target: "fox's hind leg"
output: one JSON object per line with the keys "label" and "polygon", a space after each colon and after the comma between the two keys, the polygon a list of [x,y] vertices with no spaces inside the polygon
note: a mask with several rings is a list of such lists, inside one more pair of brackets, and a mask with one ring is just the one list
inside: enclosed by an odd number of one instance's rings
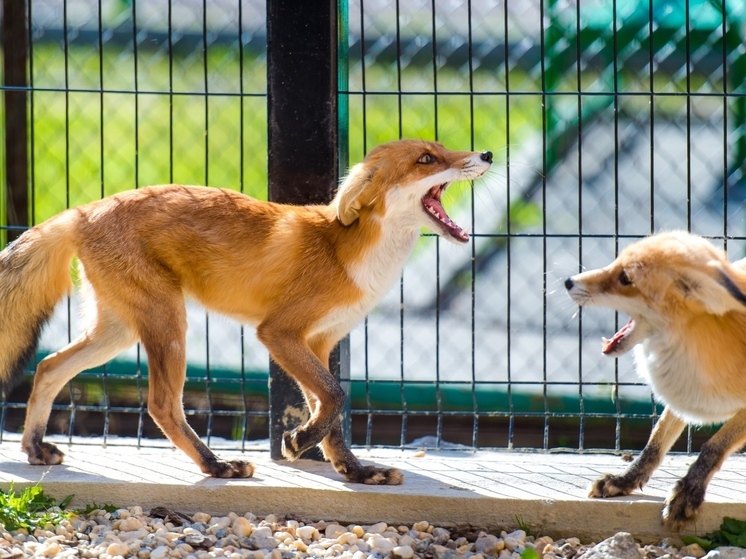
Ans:
{"label": "fox's hind leg", "polygon": [[28,454],[28,459],[31,464],[60,464],[64,455],[55,445],[42,441],[55,397],[67,382],[82,371],[104,364],[125,349],[137,342],[137,336],[112,310],[99,308],[93,322],[86,332],[64,348],[42,360],[37,367],[32,392],[28,403],[22,445],[23,450]]}
{"label": "fox's hind leg", "polygon": [[666,526],[672,529],[680,529],[688,521],[695,517],[704,499],[707,487],[712,477],[720,468],[724,460],[732,453],[746,444],[746,410],[741,410],[724,424],[701,448],[698,458],[690,467],[686,475],[678,481],[667,500],[663,515]]}
{"label": "fox's hind leg", "polygon": [[686,425],[684,421],[677,417],[667,406],[651,433],[650,439],[641,453],[623,475],[606,474],[592,484],[589,491],[589,497],[612,497],[630,494],[634,489],[640,489],[645,485],[668,451],[680,435]]}
{"label": "fox's hind leg", "polygon": [[203,473],[220,478],[244,478],[253,476],[254,467],[250,462],[241,460],[228,461],[219,459],[199,438],[187,422],[183,407],[183,389],[186,377],[186,316],[183,297],[180,291],[172,294],[165,294],[149,299],[147,313],[139,321],[138,327],[141,341],[148,355],[149,377],[148,411],[156,423],[173,444],[187,454],[200,468]]}

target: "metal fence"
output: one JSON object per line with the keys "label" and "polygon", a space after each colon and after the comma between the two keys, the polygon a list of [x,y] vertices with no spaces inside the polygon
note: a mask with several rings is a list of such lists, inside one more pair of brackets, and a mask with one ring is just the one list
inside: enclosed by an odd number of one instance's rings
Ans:
{"label": "metal fence", "polygon": [[[1,168],[8,190],[1,207],[0,230],[6,237],[69,207],[140,185],[176,182],[231,187],[262,198],[279,173],[277,136],[320,133],[319,150],[335,147],[324,164],[341,167],[357,161],[376,144],[401,137],[436,139],[455,149],[490,149],[496,154],[496,167],[485,180],[451,188],[445,202],[457,222],[471,226],[472,239],[467,247],[455,247],[426,232],[397,285],[349,338],[349,382],[342,349],[342,376],[351,396],[351,443],[370,446],[565,449],[640,449],[658,412],[647,387],[638,380],[629,356],[616,361],[601,356],[598,339],[615,331],[618,319],[609,311],[579,312],[564,292],[562,280],[580,269],[606,265],[628,242],[660,229],[683,228],[711,237],[739,257],[746,251],[743,204],[746,163],[746,0],[481,0],[349,0],[318,20],[327,43],[283,44],[275,33],[301,37],[310,20],[280,29],[289,20],[287,3],[256,0],[29,0],[22,34],[29,51],[18,73],[18,25],[10,25],[8,0],[3,24],[5,148]],[[184,398],[192,425],[215,446],[264,447],[271,430],[268,355],[249,329],[189,306],[189,380]],[[100,436],[111,445],[119,435],[136,436],[142,445],[161,435],[146,414],[147,366],[137,346],[106,367],[79,375],[58,398],[49,432]],[[294,71],[288,52],[327,53],[327,69],[337,70],[331,128],[320,127],[313,100],[323,100],[327,83]],[[39,356],[68,342],[77,328],[75,296],[57,311],[42,340]],[[2,403],[0,425],[5,433],[20,430],[30,380],[11,392]],[[272,104],[287,78],[302,101],[288,116]],[[675,448],[683,451],[698,443],[694,431]],[[17,137],[19,98],[27,142]],[[273,194],[294,201],[302,192]]]}

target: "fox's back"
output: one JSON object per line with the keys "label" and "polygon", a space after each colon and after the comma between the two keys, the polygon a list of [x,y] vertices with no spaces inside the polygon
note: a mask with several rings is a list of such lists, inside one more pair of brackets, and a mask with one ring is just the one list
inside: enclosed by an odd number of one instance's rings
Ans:
{"label": "fox's back", "polygon": [[[209,308],[254,323],[260,321],[267,307],[284,293],[301,293],[305,299],[312,300],[311,286],[288,286],[287,281],[301,281],[304,275],[300,268],[322,267],[330,281],[345,281],[343,268],[335,260],[332,231],[335,225],[323,206],[284,206],[260,201],[232,191],[213,188],[170,185],[122,193],[71,211],[80,211],[83,216],[79,226],[82,243],[78,253],[90,281],[99,288],[111,289],[123,282],[136,283],[145,290],[161,282],[170,283]],[[316,241],[311,245],[302,240],[310,238]]]}

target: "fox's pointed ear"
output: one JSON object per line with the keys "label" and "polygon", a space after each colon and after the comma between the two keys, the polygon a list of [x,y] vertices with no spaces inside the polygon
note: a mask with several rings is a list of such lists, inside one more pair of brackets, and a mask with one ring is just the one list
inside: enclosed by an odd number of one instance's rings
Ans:
{"label": "fox's pointed ear", "polygon": [[698,272],[692,277],[691,272],[687,274],[688,278],[684,282],[688,287],[689,295],[699,300],[711,314],[722,315],[728,312],[746,312],[746,271],[738,267],[715,260],[708,262],[709,273]]}
{"label": "fox's pointed ear", "polygon": [[353,167],[338,189],[334,202],[336,203],[338,220],[345,226],[348,226],[356,220],[363,205],[362,195],[365,190],[367,185],[371,183],[372,173],[361,162]]}

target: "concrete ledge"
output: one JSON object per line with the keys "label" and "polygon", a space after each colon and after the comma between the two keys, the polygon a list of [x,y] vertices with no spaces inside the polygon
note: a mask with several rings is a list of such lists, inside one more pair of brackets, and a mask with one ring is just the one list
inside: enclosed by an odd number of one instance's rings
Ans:
{"label": "concrete ledge", "polygon": [[[292,463],[271,461],[265,451],[219,451],[221,457],[246,457],[256,464],[255,478],[244,480],[223,480],[204,477],[182,452],[169,448],[137,448],[126,443],[104,447],[87,444],[61,445],[67,456],[63,465],[48,467],[29,465],[17,442],[5,440],[0,446],[0,488],[7,489],[12,482],[17,489],[41,481],[46,492],[58,499],[73,495],[72,507],[94,503],[149,508],[163,506],[187,513],[201,511],[216,515],[251,512],[261,517],[268,514],[289,515],[308,520],[334,520],[346,523],[372,524],[381,520],[391,524],[409,524],[422,520],[441,526],[469,526],[489,530],[516,528],[519,520],[527,524],[536,532],[557,538],[575,536],[587,541],[597,541],[624,530],[646,544],[673,535],[664,530],[659,519],[666,494],[695,457],[679,455],[668,457],[644,491],[625,498],[602,500],[585,498],[587,485],[604,472],[621,472],[627,465],[618,456],[598,454],[563,454],[503,452],[442,451],[424,454],[390,449],[355,450],[363,461],[399,468],[405,473],[403,486],[368,486],[347,483],[326,463],[302,460]],[[740,456],[729,459],[710,484],[706,501],[698,521],[685,532],[703,534],[719,527],[723,516],[746,518],[746,460]]]}

